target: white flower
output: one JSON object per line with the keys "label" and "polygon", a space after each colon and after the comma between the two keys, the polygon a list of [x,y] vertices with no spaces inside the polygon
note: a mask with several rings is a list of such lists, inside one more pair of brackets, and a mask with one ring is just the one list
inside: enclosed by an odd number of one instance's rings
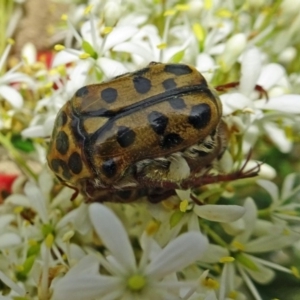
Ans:
{"label": "white flower", "polygon": [[300,187],[296,185],[298,176],[295,172],[287,176],[284,181],[282,187],[281,193],[279,193],[279,188],[273,182],[266,180],[261,179],[257,181],[257,184],[264,188],[270,196],[272,201],[270,206],[264,210],[265,214],[270,214],[275,221],[298,222],[300,221],[300,217],[297,212],[300,207],[300,203],[296,201],[290,202],[291,199],[299,197],[300,193]]}
{"label": "white flower", "polygon": [[[22,251],[9,251],[9,260],[10,272],[25,277],[32,271],[37,278],[42,277],[39,286],[40,293],[44,295],[41,299],[44,299],[48,292],[49,269],[56,266],[58,264],[65,265],[64,259],[61,252],[63,250],[69,263],[82,257],[83,252],[78,245],[75,245],[70,241],[76,231],[85,235],[90,231],[91,227],[89,220],[80,221],[88,215],[85,214],[86,206],[84,205],[67,213],[71,207],[73,202],[70,202],[71,194],[69,189],[64,189],[53,199],[51,199],[50,192],[53,186],[53,181],[51,176],[46,169],[39,177],[38,184],[31,182],[26,183],[24,189],[25,196],[21,194],[14,194],[9,196],[6,200],[7,205],[14,207],[18,211],[28,210],[32,212],[28,219],[25,223],[20,213],[17,219],[18,230],[24,238]],[[34,252],[27,257],[28,253],[33,251],[31,248],[35,249]],[[65,216],[61,213],[65,210]]]}
{"label": "white flower", "polygon": [[[15,71],[20,67],[20,64],[10,70],[0,77],[0,97],[4,99],[9,102],[14,109],[20,109],[23,105],[23,98],[20,93],[17,89],[11,86],[11,84],[15,83],[26,83],[30,87],[34,87],[34,82],[31,78],[24,74]],[[12,42],[10,42],[5,49],[4,52],[0,58],[0,72],[3,71],[4,65],[5,64],[11,48],[12,46]]]}
{"label": "white flower", "polygon": [[[251,48],[244,52],[241,59],[241,70],[242,72],[238,89],[239,93],[234,91],[221,95],[223,107],[223,113],[226,117],[225,120],[229,127],[236,131],[240,134],[244,134],[243,145],[243,149],[244,153],[248,153],[254,146],[258,138],[264,134],[266,134],[282,152],[290,152],[292,145],[292,140],[287,136],[285,128],[295,128],[297,123],[296,114],[300,114],[300,96],[291,94],[284,94],[287,88],[286,77],[283,67],[278,64],[269,64],[262,67],[262,55],[257,48]],[[254,100],[258,97],[254,93],[254,89],[256,85],[262,86],[268,93],[270,99]],[[238,117],[232,114],[239,111],[241,112]],[[277,122],[280,118],[281,123]]]}
{"label": "white flower", "polygon": [[279,250],[291,245],[300,239],[300,234],[288,229],[280,224],[270,224],[269,231],[262,236],[253,239],[252,236],[255,231],[257,220],[257,212],[255,204],[252,199],[248,198],[245,202],[246,213],[242,218],[244,222],[244,228],[241,233],[237,235],[231,243],[232,247],[232,254],[235,258],[235,263],[238,271],[242,276],[252,293],[255,299],[261,299],[254,285],[251,281],[251,278],[260,283],[263,284],[270,282],[274,277],[274,273],[273,269],[292,274],[293,271],[280,265],[267,260],[256,257],[256,254]]}
{"label": "white flower", "polygon": [[97,233],[109,251],[110,254],[100,260],[100,267],[106,269],[110,276],[99,274],[99,269],[96,263],[96,259],[90,256],[86,257],[80,262],[80,269],[84,272],[75,272],[79,269],[78,265],[75,271],[71,269],[67,275],[58,281],[54,286],[53,300],[66,299],[66,297],[74,299],[137,299],[178,299],[176,291],[184,283],[180,282],[171,275],[194,262],[202,256],[207,246],[207,240],[203,235],[198,232],[191,232],[181,235],[169,243],[166,247],[161,250],[154,250],[155,242],[149,237],[144,235],[144,240],[142,244],[143,252],[138,264],[127,234],[119,219],[115,216],[111,210],[104,206],[99,204],[92,204],[89,209],[90,213],[90,218]]}

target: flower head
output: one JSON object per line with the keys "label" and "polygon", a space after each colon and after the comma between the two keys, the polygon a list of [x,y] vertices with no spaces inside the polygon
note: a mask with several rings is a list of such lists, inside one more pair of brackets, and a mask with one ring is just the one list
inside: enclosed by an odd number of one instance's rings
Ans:
{"label": "flower head", "polygon": [[[200,232],[192,232],[183,234],[172,241],[162,249],[156,244],[154,240],[145,233],[142,239],[141,246],[143,251],[138,264],[128,236],[119,219],[115,216],[111,210],[104,206],[99,204],[92,204],[89,208],[90,218],[95,230],[105,246],[107,247],[108,253],[103,256],[98,258],[98,263],[100,263],[100,274],[96,262],[98,257],[90,255],[82,259],[77,266],[72,269],[61,279],[54,285],[54,294],[53,299],[65,299],[66,296],[76,299],[91,299],[103,297],[109,299],[133,299],[137,297],[145,299],[165,299],[171,297],[175,298],[174,290],[186,283],[180,283],[176,277],[176,272],[196,261],[203,255],[207,245],[207,240]],[[88,271],[89,276],[85,271],[77,273],[75,270],[83,269]],[[109,276],[104,274],[108,272]],[[88,285],[88,289],[84,288]]]}

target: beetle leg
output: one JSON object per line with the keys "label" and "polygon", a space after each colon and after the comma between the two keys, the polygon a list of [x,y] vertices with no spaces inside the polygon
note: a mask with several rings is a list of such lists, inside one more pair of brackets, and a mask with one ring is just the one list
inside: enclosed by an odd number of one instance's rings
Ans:
{"label": "beetle leg", "polygon": [[249,170],[245,172],[245,167],[248,161],[248,159],[245,164],[238,171],[227,174],[213,175],[208,174],[204,174],[198,177],[192,176],[179,182],[165,180],[161,180],[153,179],[141,176],[136,178],[140,187],[149,188],[161,188],[165,190],[180,189],[186,189],[199,187],[208,184],[220,182],[226,182],[241,179],[254,177],[258,175],[260,169],[261,163],[257,163],[257,165]]}
{"label": "beetle leg", "polygon": [[[235,88],[240,85],[240,82],[238,81],[236,82],[232,82],[222,85],[216,86],[215,89],[220,92],[224,92],[228,90],[229,89]],[[269,98],[267,91],[260,85],[255,85],[254,89],[258,92],[260,97],[265,97],[268,102]]]}

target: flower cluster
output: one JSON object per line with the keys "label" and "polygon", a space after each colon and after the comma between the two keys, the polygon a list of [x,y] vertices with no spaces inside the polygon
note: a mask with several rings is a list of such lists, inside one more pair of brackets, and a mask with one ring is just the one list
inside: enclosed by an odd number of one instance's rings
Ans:
{"label": "flower cluster", "polygon": [[[19,173],[7,195],[0,195],[0,300],[24,299],[59,300],[65,299],[92,300],[161,299],[202,300],[264,299],[259,288],[263,285],[271,286],[277,271],[299,281],[300,235],[300,177],[295,145],[299,140],[300,111],[299,23],[300,1],[222,1],[214,0],[164,1],[132,0],[100,1],[90,0],[83,4],[68,4],[69,13],[63,15],[53,34],[54,50],[50,52],[51,64],[42,63],[33,44],[25,45],[15,64],[9,64],[13,40],[7,39],[7,45],[0,44],[0,144],[18,165]],[[223,120],[228,130],[228,148],[210,173],[238,174],[237,170],[259,170],[258,176],[225,183],[217,181],[194,190],[176,190],[176,194],[155,205],[143,199],[134,203],[87,203],[81,194],[71,201],[73,190],[58,184],[45,166],[47,147],[58,110],[83,86],[108,80],[113,77],[140,69],[153,61],[167,63],[183,63],[195,66],[219,93],[223,108]],[[11,16],[6,25],[10,34],[15,26],[20,4],[15,4],[15,9],[4,7]],[[179,159],[173,172],[184,172]],[[277,294],[270,292],[268,298],[280,298]]]}

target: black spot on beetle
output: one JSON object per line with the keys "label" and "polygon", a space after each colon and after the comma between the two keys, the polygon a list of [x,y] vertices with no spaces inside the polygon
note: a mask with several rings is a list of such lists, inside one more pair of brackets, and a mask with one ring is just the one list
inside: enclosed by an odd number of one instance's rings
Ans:
{"label": "black spot on beetle", "polygon": [[69,139],[67,135],[64,131],[61,131],[57,134],[56,139],[56,149],[59,153],[63,155],[66,154],[69,148]]}
{"label": "black spot on beetle", "polygon": [[75,96],[78,97],[82,97],[86,96],[89,92],[89,90],[87,86],[85,86],[76,91]]}
{"label": "black spot on beetle", "polygon": [[161,113],[156,111],[152,111],[152,112],[148,114],[148,120],[150,124],[151,127],[156,134],[160,135],[164,134],[166,128],[168,123],[168,117]]}
{"label": "black spot on beetle", "polygon": [[147,93],[151,88],[152,87],[151,82],[150,80],[144,77],[140,76],[137,76],[133,78],[134,87],[137,92],[141,94]]}
{"label": "black spot on beetle", "polygon": [[56,122],[57,126],[60,127],[64,126],[67,122],[68,116],[67,118],[67,114],[63,111],[61,111],[57,117]]}
{"label": "black spot on beetle", "polygon": [[164,69],[165,72],[171,73],[177,76],[186,75],[192,73],[193,71],[189,66],[182,64],[167,64]]}
{"label": "black spot on beetle", "polygon": [[172,106],[171,107],[176,110],[184,109],[186,106],[185,101],[181,98],[173,98],[169,100],[168,99],[168,103]]}
{"label": "black spot on beetle", "polygon": [[171,79],[167,79],[162,82],[163,86],[165,90],[169,90],[175,88],[176,88],[177,85],[173,78],[169,78]]}
{"label": "black spot on beetle", "polygon": [[117,170],[117,166],[115,161],[113,160],[115,159],[108,159],[107,161],[103,162],[102,166],[102,170],[105,176],[109,178],[113,177],[116,174]]}
{"label": "black spot on beetle", "polygon": [[165,149],[170,149],[174,147],[175,146],[179,145],[183,140],[183,138],[181,138],[179,134],[175,133],[169,133],[163,137],[163,139],[161,143],[161,147]]}
{"label": "black spot on beetle", "polygon": [[121,147],[125,148],[129,146],[134,142],[136,135],[136,134],[133,130],[128,127],[124,126],[120,126],[118,129],[117,136],[117,141]]}
{"label": "black spot on beetle", "polygon": [[201,103],[203,104],[199,104],[192,107],[190,115],[188,118],[188,121],[194,128],[199,129],[206,127],[209,123],[211,119],[211,109],[209,105],[205,103]]}
{"label": "black spot on beetle", "polygon": [[83,166],[81,157],[80,156],[77,152],[73,152],[70,156],[68,160],[68,166],[71,171],[75,174],[79,174],[82,170]]}
{"label": "black spot on beetle", "polygon": [[118,97],[118,93],[116,89],[114,88],[107,88],[101,91],[101,97],[106,103],[110,104],[116,101],[117,97]]}
{"label": "black spot on beetle", "polygon": [[[61,159],[54,159],[52,160],[51,161],[51,167],[54,172],[59,173],[60,173],[60,168],[62,171],[62,175],[63,179],[68,180],[71,179],[72,176],[71,175],[68,167],[65,161]],[[65,180],[61,180],[63,181]]]}

